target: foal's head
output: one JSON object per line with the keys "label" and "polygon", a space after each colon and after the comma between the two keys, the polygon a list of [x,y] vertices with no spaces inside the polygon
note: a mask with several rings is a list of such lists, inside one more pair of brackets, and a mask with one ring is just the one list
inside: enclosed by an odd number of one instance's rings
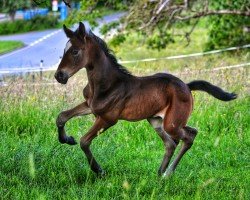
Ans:
{"label": "foal's head", "polygon": [[80,22],[78,28],[75,32],[69,29],[64,25],[63,26],[64,31],[69,40],[66,44],[66,45],[62,59],[55,74],[55,78],[59,83],[66,84],[69,78],[82,68],[89,64],[89,53],[90,51],[89,38],[85,28],[84,24]]}

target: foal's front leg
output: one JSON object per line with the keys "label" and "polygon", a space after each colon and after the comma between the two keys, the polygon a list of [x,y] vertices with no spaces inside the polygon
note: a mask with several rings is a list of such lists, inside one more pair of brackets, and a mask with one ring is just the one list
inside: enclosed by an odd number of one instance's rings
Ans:
{"label": "foal's front leg", "polygon": [[90,149],[90,145],[92,141],[98,134],[103,132],[113,124],[108,124],[98,116],[97,116],[96,120],[94,124],[91,128],[85,135],[81,137],[80,142],[81,149],[83,150],[87,158],[92,171],[100,175],[102,175],[105,173],[95,159]]}
{"label": "foal's front leg", "polygon": [[61,112],[58,116],[56,122],[56,124],[58,128],[58,133],[59,141],[62,143],[66,143],[70,145],[74,145],[78,143],[75,140],[72,136],[67,136],[64,127],[65,125],[68,120],[76,116],[78,116],[90,114],[92,113],[90,108],[89,107],[86,102],[84,102],[79,105],[69,110]]}

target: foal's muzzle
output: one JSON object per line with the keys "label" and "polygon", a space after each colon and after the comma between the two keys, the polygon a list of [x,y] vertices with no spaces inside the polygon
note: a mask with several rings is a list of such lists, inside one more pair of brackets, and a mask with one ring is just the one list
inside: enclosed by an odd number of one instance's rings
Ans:
{"label": "foal's muzzle", "polygon": [[62,71],[59,71],[55,73],[55,78],[58,82],[62,84],[66,84],[69,78],[69,75],[67,73]]}

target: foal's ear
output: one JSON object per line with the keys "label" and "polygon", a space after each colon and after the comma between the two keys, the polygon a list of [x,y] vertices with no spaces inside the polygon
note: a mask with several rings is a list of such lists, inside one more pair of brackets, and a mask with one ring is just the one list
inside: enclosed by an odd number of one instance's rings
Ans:
{"label": "foal's ear", "polygon": [[86,31],[85,26],[82,22],[79,22],[79,29],[78,27],[79,36],[84,37],[86,35]]}
{"label": "foal's ear", "polygon": [[74,32],[66,27],[67,26],[63,25],[63,29],[65,33],[68,38],[72,38],[74,34]]}

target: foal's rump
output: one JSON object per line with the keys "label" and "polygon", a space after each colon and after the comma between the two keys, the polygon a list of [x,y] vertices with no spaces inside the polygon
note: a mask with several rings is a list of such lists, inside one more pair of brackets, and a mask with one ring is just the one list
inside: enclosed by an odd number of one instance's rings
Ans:
{"label": "foal's rump", "polygon": [[179,79],[175,77],[167,76],[172,78],[168,79],[172,81],[170,81],[170,87],[168,88],[172,88],[175,92],[172,92],[171,101],[165,113],[164,118],[164,129],[168,132],[174,134],[174,132],[180,128],[185,127],[189,116],[191,114],[193,105],[193,99],[190,91],[197,90],[206,92],[216,98],[223,101],[230,101],[237,98],[237,95],[233,93],[229,93],[214,85],[206,81],[202,80],[196,80],[189,83],[184,86],[182,81]]}

